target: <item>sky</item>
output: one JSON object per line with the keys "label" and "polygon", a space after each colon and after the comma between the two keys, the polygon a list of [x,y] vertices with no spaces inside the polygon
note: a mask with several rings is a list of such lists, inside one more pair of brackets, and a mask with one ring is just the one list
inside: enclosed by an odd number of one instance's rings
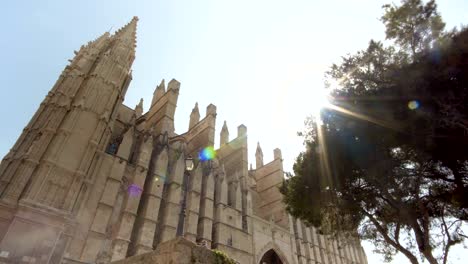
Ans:
{"label": "sky", "polygon": [[[167,82],[174,78],[182,83],[175,118],[176,133],[183,133],[188,129],[189,114],[197,101],[203,118],[207,104],[217,105],[217,146],[223,120],[227,121],[231,140],[237,135],[237,127],[242,124],[247,126],[249,146],[249,159],[253,164],[256,143],[261,142],[265,164],[273,160],[273,148],[282,149],[285,171],[291,171],[295,158],[303,148],[302,139],[296,133],[304,129],[304,121],[315,109],[312,104],[324,89],[324,73],[332,63],[339,63],[342,56],[365,48],[370,39],[384,40],[384,26],[378,19],[382,14],[381,6],[391,1],[371,0],[329,0],[325,1],[309,0],[268,1],[260,0],[136,1],[106,0],[94,1],[27,1],[19,0],[2,2],[0,53],[0,118],[2,126],[0,141],[0,158],[9,150],[76,50],[82,45],[108,31],[112,32],[129,22],[133,16],[138,16],[136,60],[133,65],[133,79],[123,103],[133,108],[142,97],[147,111],[155,87],[164,78]],[[449,29],[466,22],[467,0],[444,0],[438,2],[439,10]],[[381,257],[372,253],[372,246],[364,242],[369,263],[382,263]],[[452,263],[461,263],[462,248],[454,253]],[[410,263],[403,257],[399,257],[391,263]]]}

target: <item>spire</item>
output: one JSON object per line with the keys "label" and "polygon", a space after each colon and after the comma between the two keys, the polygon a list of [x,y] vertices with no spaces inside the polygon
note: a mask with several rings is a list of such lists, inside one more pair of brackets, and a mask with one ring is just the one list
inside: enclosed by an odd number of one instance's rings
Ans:
{"label": "spire", "polygon": [[102,47],[106,40],[109,39],[110,35],[110,33],[108,32],[106,32],[94,40],[91,41],[87,43],[86,48],[98,48],[98,49]]}
{"label": "spire", "polygon": [[138,17],[134,16],[131,21],[120,29],[115,32],[114,37],[114,38],[119,40],[123,42],[130,47],[134,48],[136,45],[136,29],[137,25]]}
{"label": "spire", "polygon": [[196,103],[190,115],[189,130],[195,126],[199,121],[200,119],[200,115],[198,105],[198,103]]}
{"label": "spire", "polygon": [[256,169],[258,169],[263,166],[263,153],[259,143],[258,141],[257,145],[256,154],[255,152],[256,162]]}
{"label": "spire", "polygon": [[151,103],[151,107],[164,95],[166,91],[165,86],[165,81],[166,80],[162,79],[161,83],[157,86],[153,94],[152,102]]}
{"label": "spire", "polygon": [[228,143],[229,141],[229,133],[226,122],[225,120],[220,134],[220,146],[222,146]]}
{"label": "spire", "polygon": [[143,99],[142,97],[137,105],[136,104],[135,110],[135,114],[137,118],[141,116],[143,112]]}

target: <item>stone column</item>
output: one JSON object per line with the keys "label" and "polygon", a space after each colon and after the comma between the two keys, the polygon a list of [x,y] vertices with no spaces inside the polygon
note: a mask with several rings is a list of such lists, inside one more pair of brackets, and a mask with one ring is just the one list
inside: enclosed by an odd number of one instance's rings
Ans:
{"label": "stone column", "polygon": [[168,163],[169,159],[168,154],[167,137],[160,135],[160,151],[153,162],[151,177],[150,175],[146,181],[142,201],[142,205],[141,210],[139,210],[138,218],[137,222],[138,222],[135,240],[135,248],[133,254],[138,255],[153,250],[153,244],[155,236],[157,222],[161,203],[165,177],[167,173]]}
{"label": "stone column", "polygon": [[288,213],[290,240],[292,256],[294,260],[295,263],[299,263],[299,256],[298,247],[296,241],[296,235],[295,222],[294,218],[289,214]]}
{"label": "stone column", "polygon": [[112,261],[113,261],[125,258],[130,240],[141,196],[146,177],[148,173],[148,167],[153,148],[153,136],[149,133],[141,146],[137,163],[133,177],[133,181],[130,182],[129,188],[129,192],[124,202],[120,225],[119,225],[116,239],[114,241],[112,253]]}
{"label": "stone column", "polygon": [[178,159],[173,164],[166,187],[167,191],[165,197],[165,204],[162,217],[160,238],[158,242],[161,243],[167,241],[176,237],[178,223],[181,211],[182,187],[185,170],[185,143],[175,143],[173,152],[171,156]]}
{"label": "stone column", "polygon": [[315,263],[315,259],[313,251],[313,246],[310,234],[310,230],[302,221],[302,229],[304,242],[305,254],[307,259],[307,263]]}
{"label": "stone column", "polygon": [[306,256],[305,251],[304,243],[303,238],[302,225],[300,220],[299,219],[295,219],[296,237],[296,241],[298,249],[298,256],[299,264],[307,264]]}
{"label": "stone column", "polygon": [[220,170],[216,178],[216,187],[215,208],[215,212],[213,228],[214,228],[214,235],[212,243],[216,244],[221,243],[220,238],[220,234],[221,230],[220,226],[222,222],[222,218],[221,213],[222,215],[223,209],[227,206],[228,194],[228,187],[227,180],[225,176],[224,166],[222,164]]}
{"label": "stone column", "polygon": [[212,170],[209,166],[212,165],[207,164],[208,167],[206,173],[203,177],[202,194],[200,206],[200,211],[199,222],[197,228],[197,239],[205,241],[208,248],[212,247],[211,246],[212,238],[213,216],[214,196],[214,176]]}
{"label": "stone column", "polygon": [[317,239],[319,247],[320,254],[322,261],[322,263],[326,264],[330,264],[330,262],[324,239],[324,236],[318,233],[316,229],[315,232],[316,236],[317,234]]}
{"label": "stone column", "polygon": [[199,215],[200,200],[201,196],[202,184],[203,172],[201,163],[199,163],[196,169],[190,174],[189,181],[189,188],[187,198],[186,217],[184,225],[185,238],[193,242],[196,242],[197,236],[197,230]]}
{"label": "stone column", "polygon": [[323,261],[321,257],[320,250],[319,246],[318,241],[317,235],[314,227],[312,225],[309,229],[311,241],[312,247],[311,251],[312,251],[314,256],[314,260],[318,263],[323,263]]}
{"label": "stone column", "polygon": [[334,255],[335,260],[337,264],[342,264],[342,261],[340,253],[337,242],[338,241],[334,238],[330,238],[331,245],[333,249]]}

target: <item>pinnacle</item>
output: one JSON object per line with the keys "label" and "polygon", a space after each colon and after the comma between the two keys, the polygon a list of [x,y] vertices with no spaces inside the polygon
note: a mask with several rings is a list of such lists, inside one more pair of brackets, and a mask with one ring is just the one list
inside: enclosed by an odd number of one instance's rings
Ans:
{"label": "pinnacle", "polygon": [[161,83],[157,86],[153,93],[153,98],[151,103],[151,107],[161,98],[163,97],[166,92],[165,85],[165,81],[166,80],[162,79]]}
{"label": "pinnacle", "polygon": [[260,144],[261,143],[257,142],[257,147],[256,152],[259,153],[257,152],[262,152],[262,150],[260,146]]}
{"label": "pinnacle", "polygon": [[154,92],[155,94],[156,92],[156,91],[160,89],[164,90],[165,93],[165,81],[163,78],[160,83],[156,88]]}
{"label": "pinnacle", "polygon": [[135,109],[139,108],[143,109],[143,98],[141,98],[139,102],[136,106]]}
{"label": "pinnacle", "polygon": [[195,115],[199,116],[199,114],[198,101],[197,103],[196,101],[194,108],[192,110],[191,115],[197,114]]}
{"label": "pinnacle", "polygon": [[227,129],[227,124],[225,120],[223,124],[222,130],[227,130],[228,128]]}
{"label": "pinnacle", "polygon": [[114,37],[121,40],[125,42],[127,42],[127,44],[131,46],[135,46],[136,44],[136,29],[137,25],[138,17],[134,16],[130,22],[115,32]]}

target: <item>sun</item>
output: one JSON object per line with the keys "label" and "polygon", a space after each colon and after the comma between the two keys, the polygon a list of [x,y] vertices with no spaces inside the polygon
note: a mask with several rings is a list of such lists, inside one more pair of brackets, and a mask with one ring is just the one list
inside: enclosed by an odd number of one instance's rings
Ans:
{"label": "sun", "polygon": [[330,96],[330,89],[320,88],[315,90],[309,101],[310,103],[309,107],[311,111],[312,116],[316,118],[320,118],[320,111],[330,105],[330,100],[329,102]]}

